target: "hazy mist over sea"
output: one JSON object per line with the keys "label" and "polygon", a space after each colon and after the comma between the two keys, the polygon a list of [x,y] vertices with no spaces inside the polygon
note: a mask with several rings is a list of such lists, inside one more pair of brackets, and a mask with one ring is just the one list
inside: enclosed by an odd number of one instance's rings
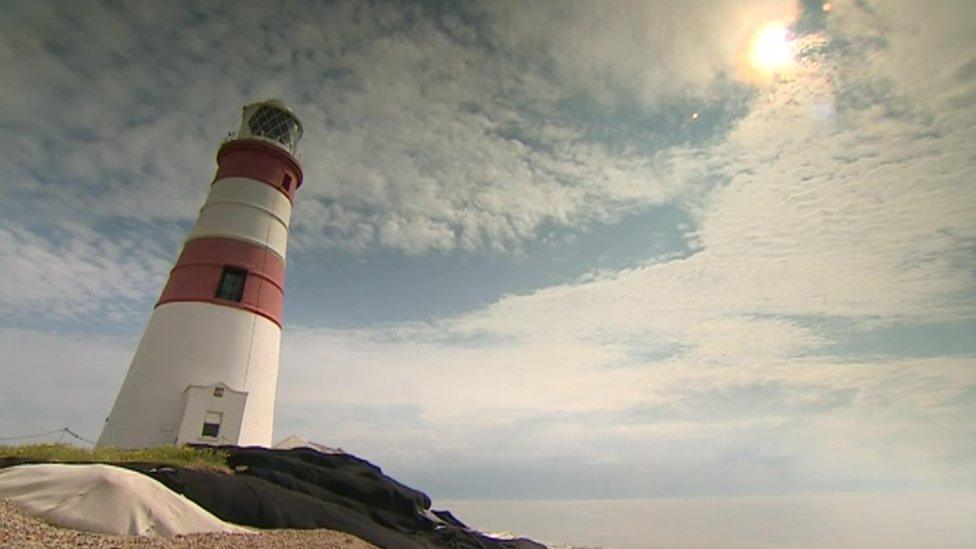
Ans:
{"label": "hazy mist over sea", "polygon": [[527,501],[437,500],[434,505],[448,508],[469,525],[490,532],[505,531],[534,538],[554,548],[587,548],[596,547],[620,549],[681,548],[729,548],[742,549],[765,548],[971,548],[976,546],[976,493],[897,493],[703,497],[619,500]]}

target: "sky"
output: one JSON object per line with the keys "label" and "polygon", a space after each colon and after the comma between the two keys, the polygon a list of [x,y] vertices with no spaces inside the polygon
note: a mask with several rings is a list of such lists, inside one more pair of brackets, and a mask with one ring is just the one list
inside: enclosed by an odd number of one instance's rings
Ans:
{"label": "sky", "polygon": [[832,3],[781,0],[598,2],[54,2],[6,1],[0,31],[0,273],[0,437],[67,427],[96,439],[149,315],[213,178],[217,148],[247,102],[278,97],[294,109],[305,125],[300,155],[305,174],[292,219],[275,437],[295,434],[366,457],[400,480],[441,498],[562,499],[976,489],[976,3],[969,1],[840,0]]}

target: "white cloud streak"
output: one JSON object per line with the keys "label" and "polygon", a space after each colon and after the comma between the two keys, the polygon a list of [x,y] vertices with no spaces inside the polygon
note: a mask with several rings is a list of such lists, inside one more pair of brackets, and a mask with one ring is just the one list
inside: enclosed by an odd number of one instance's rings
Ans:
{"label": "white cloud streak", "polygon": [[0,261],[6,282],[0,290],[0,300],[6,317],[45,321],[58,320],[114,321],[145,317],[146,296],[156,295],[164,281],[170,265],[157,245],[151,241],[120,235],[110,239],[74,223],[55,228],[60,236],[46,237],[18,226],[0,223]]}

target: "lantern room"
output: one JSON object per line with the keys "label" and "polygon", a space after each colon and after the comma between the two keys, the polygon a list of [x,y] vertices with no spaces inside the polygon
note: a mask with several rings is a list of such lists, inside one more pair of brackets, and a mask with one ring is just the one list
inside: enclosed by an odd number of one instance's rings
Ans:
{"label": "lantern room", "polygon": [[256,139],[270,142],[283,148],[291,154],[295,154],[298,142],[303,132],[302,124],[292,111],[275,99],[251,104],[244,106],[241,125],[235,138]]}

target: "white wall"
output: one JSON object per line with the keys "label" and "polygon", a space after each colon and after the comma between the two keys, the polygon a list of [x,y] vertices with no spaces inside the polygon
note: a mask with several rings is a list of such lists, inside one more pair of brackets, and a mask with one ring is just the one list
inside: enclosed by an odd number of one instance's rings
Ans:
{"label": "white wall", "polygon": [[271,446],[281,333],[279,326],[262,316],[238,309],[208,303],[176,302],[159,306],[152,315],[99,441],[99,445],[142,447],[176,443],[183,410],[184,392],[188,386],[222,383],[234,390],[248,393],[237,444]]}
{"label": "white wall", "polygon": [[291,213],[291,203],[281,192],[264,183],[246,178],[232,177],[222,179],[213,184],[207,199],[201,210],[196,224],[189,237],[190,239],[203,236],[218,236],[236,238],[268,247],[284,258],[286,254],[289,221]]}

